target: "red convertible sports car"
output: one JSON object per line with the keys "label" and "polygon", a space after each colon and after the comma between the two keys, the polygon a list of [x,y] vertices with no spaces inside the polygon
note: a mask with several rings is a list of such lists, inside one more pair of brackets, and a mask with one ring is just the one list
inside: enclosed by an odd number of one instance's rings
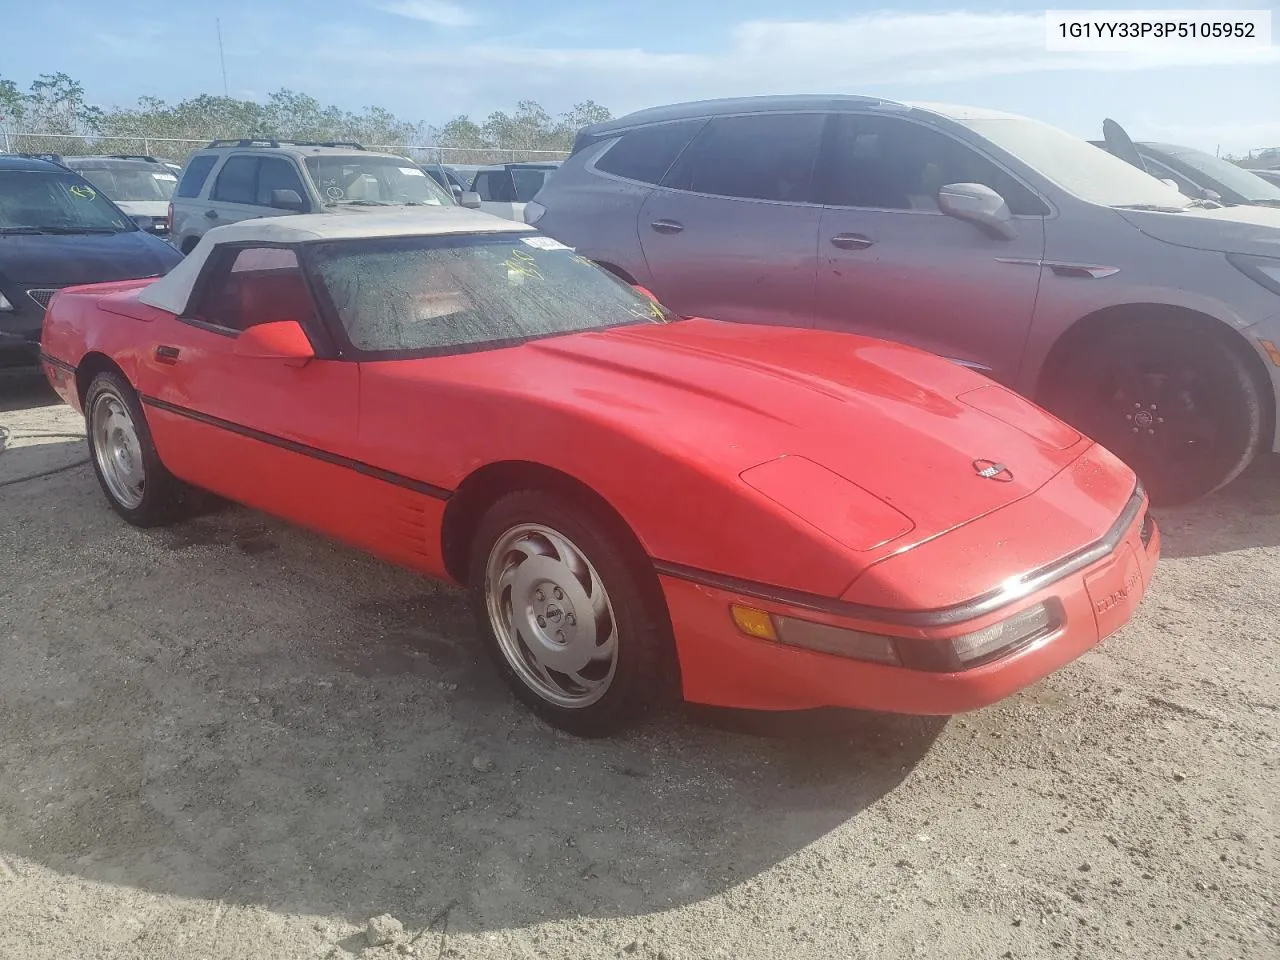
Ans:
{"label": "red convertible sports car", "polygon": [[324,532],[408,567],[470,587],[482,636],[513,690],[548,721],[583,735],[604,734],[634,719],[666,689],[697,703],[776,710],[832,706],[943,715],[986,706],[1059,668],[1123,625],[1146,590],[1160,545],[1136,476],[1114,456],[1048,414],[978,374],[909,347],[844,334],[681,318],[527,225],[453,209],[256,219],[210,230],[189,257],[163,278],[67,288],[50,305],[43,334],[43,368],[62,398],[86,415],[91,458],[110,505],[129,522],[146,527],[180,518],[195,487]]}

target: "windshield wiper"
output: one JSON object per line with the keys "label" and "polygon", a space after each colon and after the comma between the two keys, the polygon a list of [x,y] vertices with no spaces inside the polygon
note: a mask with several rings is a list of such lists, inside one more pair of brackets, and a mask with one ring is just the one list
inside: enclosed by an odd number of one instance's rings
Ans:
{"label": "windshield wiper", "polygon": [[333,206],[342,205],[358,205],[371,206],[392,205],[392,201],[368,200],[355,200],[344,199],[331,201],[327,205]]}
{"label": "windshield wiper", "polygon": [[54,234],[65,235],[88,234],[112,234],[121,232],[118,228],[103,226],[80,226],[58,225],[43,225],[38,228],[40,232]]}
{"label": "windshield wiper", "polygon": [[[1114,209],[1178,213],[1183,212],[1189,207],[1174,207],[1165,205],[1146,203],[1141,203],[1137,204],[1127,204],[1115,205]],[[1192,203],[1187,206],[1193,206],[1196,204]]]}
{"label": "windshield wiper", "polygon": [[0,228],[0,235],[37,235],[47,232],[41,228],[24,226],[22,227],[12,227]]}

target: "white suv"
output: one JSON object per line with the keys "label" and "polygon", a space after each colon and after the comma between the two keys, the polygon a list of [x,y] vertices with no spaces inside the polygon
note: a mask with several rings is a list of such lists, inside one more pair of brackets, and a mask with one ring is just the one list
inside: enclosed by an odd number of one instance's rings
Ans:
{"label": "white suv", "polygon": [[458,201],[408,158],[369,151],[355,142],[312,142],[277,140],[216,140],[189,158],[169,207],[170,242],[188,254],[205,232],[216,226],[259,217],[326,212],[357,213],[368,208],[444,206],[480,206],[474,195],[463,194]]}

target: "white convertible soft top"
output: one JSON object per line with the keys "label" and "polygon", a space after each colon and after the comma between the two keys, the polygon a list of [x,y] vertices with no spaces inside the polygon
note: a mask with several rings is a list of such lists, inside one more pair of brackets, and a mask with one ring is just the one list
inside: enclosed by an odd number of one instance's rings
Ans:
{"label": "white convertible soft top", "polygon": [[360,209],[342,213],[291,215],[250,219],[214,228],[206,232],[192,251],[167,274],[142,290],[138,297],[139,301],[177,315],[185,313],[193,289],[213,251],[222,245],[247,243],[280,244],[298,244],[325,240],[394,237],[536,232],[532,226],[461,207],[432,206],[427,208],[404,207],[381,210]]}

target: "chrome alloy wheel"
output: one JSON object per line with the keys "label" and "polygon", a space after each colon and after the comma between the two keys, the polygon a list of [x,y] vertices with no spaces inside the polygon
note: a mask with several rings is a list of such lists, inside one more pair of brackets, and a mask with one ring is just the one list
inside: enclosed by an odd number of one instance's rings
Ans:
{"label": "chrome alloy wheel", "polygon": [[128,409],[122,400],[113,393],[103,392],[96,397],[91,410],[89,427],[97,466],[110,495],[126,510],[136,510],[142,503],[145,485],[145,471],[141,445],[134,422]]}
{"label": "chrome alloy wheel", "polygon": [[541,698],[562,708],[582,708],[599,701],[607,692],[617,669],[618,631],[611,603],[598,572],[578,547],[557,531],[539,524],[519,524],[498,537],[486,564],[485,595],[488,616],[502,653],[521,681]]}

